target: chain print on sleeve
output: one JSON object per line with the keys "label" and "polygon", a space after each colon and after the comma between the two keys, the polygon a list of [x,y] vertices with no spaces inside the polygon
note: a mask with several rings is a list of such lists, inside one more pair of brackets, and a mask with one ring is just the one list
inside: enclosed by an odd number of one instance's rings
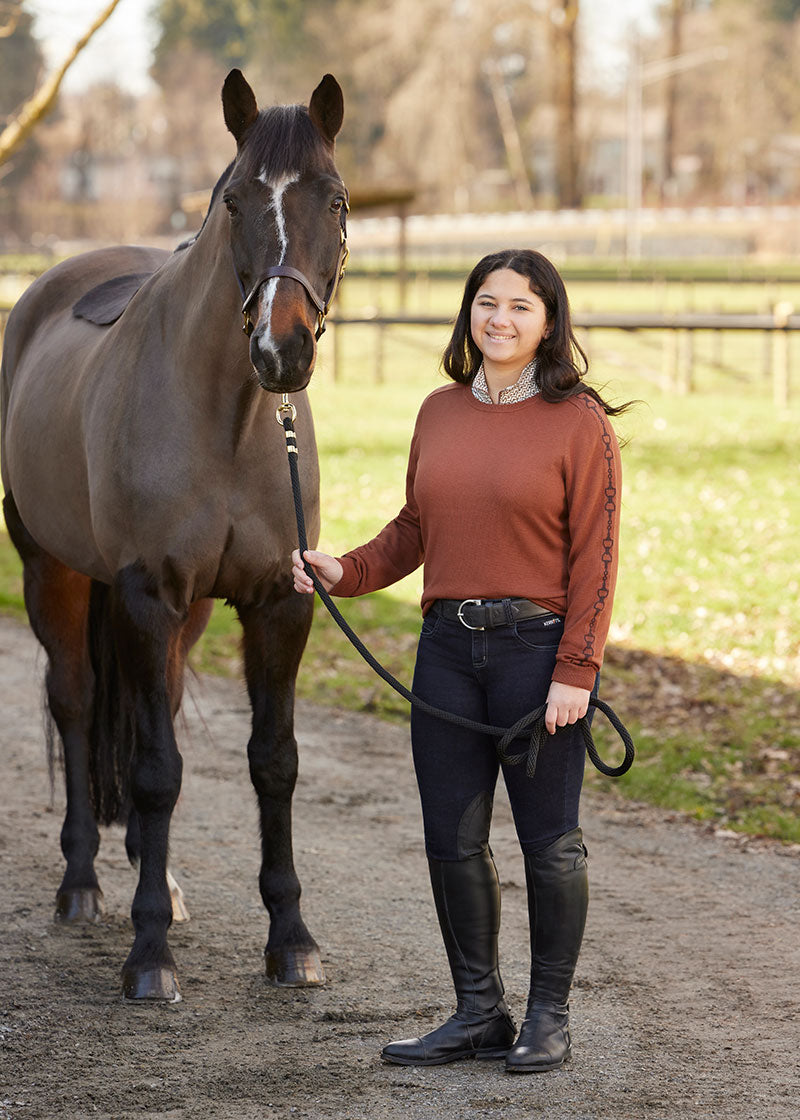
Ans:
{"label": "chain print on sleeve", "polygon": [[597,591],[592,614],[584,639],[583,656],[588,661],[594,660],[597,622],[605,607],[609,592],[609,583],[613,559],[614,541],[614,520],[617,507],[617,489],[614,471],[614,454],[612,437],[606,416],[601,407],[591,397],[585,396],[585,403],[597,418],[601,428],[606,472],[606,485],[604,491],[604,508],[607,514],[606,532],[602,544],[602,554],[603,574],[601,584]]}

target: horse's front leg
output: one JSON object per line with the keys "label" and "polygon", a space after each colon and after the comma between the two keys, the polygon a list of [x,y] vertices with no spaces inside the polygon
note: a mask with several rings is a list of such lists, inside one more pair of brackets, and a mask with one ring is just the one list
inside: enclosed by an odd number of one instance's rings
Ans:
{"label": "horse's front leg", "polygon": [[172,920],[172,904],[167,879],[167,859],[170,818],[181,788],[182,760],[177,747],[172,722],[173,704],[166,670],[183,622],[158,596],[154,579],[136,565],[119,572],[112,589],[113,622],[125,701],[134,730],[134,749],[131,767],[131,796],[139,827],[139,879],[131,910],[135,940],[122,972],[124,996],[131,999],[153,999],[175,1001],[181,999],[174,959],[167,944],[167,931]]}
{"label": "horse's front leg", "polygon": [[325,977],[318,947],[304,924],[299,907],[301,888],[294,868],[291,827],[291,803],[297,775],[297,745],[293,734],[295,679],[311,623],[313,604],[308,597],[296,595],[287,587],[267,603],[256,608],[238,608],[243,628],[245,671],[253,715],[252,733],[248,746],[250,775],[258,797],[262,843],[262,862],[259,882],[262,899],[271,919],[265,954],[267,979],[280,986],[310,986],[324,983]]}

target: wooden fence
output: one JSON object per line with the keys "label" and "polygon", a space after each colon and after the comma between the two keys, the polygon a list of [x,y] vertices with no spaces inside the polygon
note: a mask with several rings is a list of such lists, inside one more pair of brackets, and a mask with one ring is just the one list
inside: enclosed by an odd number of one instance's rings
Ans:
{"label": "wooden fence", "polygon": [[[771,380],[774,403],[781,408],[789,404],[791,391],[790,335],[800,329],[800,314],[795,314],[790,304],[778,304],[771,314],[705,313],[686,312],[671,314],[608,312],[573,312],[573,324],[589,346],[592,332],[596,330],[619,330],[629,332],[657,331],[666,333],[664,369],[665,380],[676,392],[690,394],[695,386],[695,334],[700,331],[714,333],[716,353],[723,334],[727,332],[757,332],[763,335],[762,374]],[[333,332],[333,377],[338,380],[341,368],[340,330],[353,325],[371,325],[375,330],[375,378],[383,380],[385,335],[389,328],[401,326],[449,326],[452,318],[429,315],[349,314],[330,316],[328,322]]]}
{"label": "wooden fence", "polygon": [[[771,314],[682,312],[674,314],[603,312],[573,312],[573,323],[589,346],[592,332],[596,330],[619,330],[629,332],[657,331],[666,333],[664,356],[664,377],[669,386],[679,393],[690,394],[695,386],[695,336],[697,332],[712,332],[719,344],[725,332],[757,332],[763,336],[762,359],[762,375],[771,380],[774,404],[779,407],[787,406],[791,397],[790,337],[793,332],[800,331],[800,317],[789,304],[777,304]],[[385,335],[389,327],[449,326],[453,319],[431,315],[391,315],[363,313],[329,317],[328,322],[333,335],[332,360],[334,380],[338,379],[341,369],[341,331],[352,325],[371,325],[375,331],[375,376],[378,381],[383,379]],[[0,340],[9,310],[0,309]]]}

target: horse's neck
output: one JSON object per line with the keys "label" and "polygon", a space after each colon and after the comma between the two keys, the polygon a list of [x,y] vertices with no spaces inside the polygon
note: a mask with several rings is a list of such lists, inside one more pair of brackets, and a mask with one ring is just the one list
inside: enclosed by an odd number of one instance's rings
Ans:
{"label": "horse's neck", "polygon": [[167,375],[178,392],[200,404],[200,414],[208,417],[222,438],[237,443],[269,403],[255,378],[249,358],[248,342],[242,331],[241,301],[228,240],[227,217],[223,212],[224,222],[208,221],[201,235],[187,247],[177,251],[165,266],[159,287],[160,317],[165,326],[163,345],[171,354]]}
{"label": "horse's neck", "polygon": [[168,327],[168,336],[179,357],[189,357],[193,377],[197,377],[204,368],[218,380],[232,366],[232,376],[239,377],[249,371],[248,347],[242,333],[241,302],[227,232],[227,224],[211,217],[200,236],[185,248],[177,251],[170,260],[159,295],[164,305],[163,311]]}

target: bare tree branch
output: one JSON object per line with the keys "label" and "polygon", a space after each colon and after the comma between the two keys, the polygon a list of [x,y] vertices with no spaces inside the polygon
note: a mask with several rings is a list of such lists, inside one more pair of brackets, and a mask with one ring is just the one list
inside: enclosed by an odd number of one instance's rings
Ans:
{"label": "bare tree branch", "polygon": [[0,134],[0,164],[4,163],[9,157],[27,138],[36,126],[51,109],[56,99],[62,82],[69,68],[95,33],[109,19],[120,0],[111,0],[104,10],[100,13],[84,35],[75,44],[63,63],[44,83],[22,107],[17,115]]}

